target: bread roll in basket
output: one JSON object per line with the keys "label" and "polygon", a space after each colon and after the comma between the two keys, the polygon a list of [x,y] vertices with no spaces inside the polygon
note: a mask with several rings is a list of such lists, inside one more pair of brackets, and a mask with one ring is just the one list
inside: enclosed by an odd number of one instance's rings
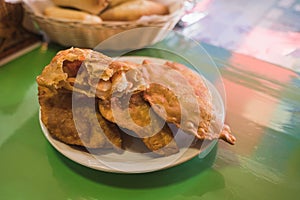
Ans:
{"label": "bread roll in basket", "polygon": [[[53,2],[48,0],[41,1],[35,0],[23,0],[23,6],[26,13],[38,27],[47,37],[51,41],[67,47],[73,46],[85,48],[94,48],[103,41],[119,33],[137,28],[150,27],[154,27],[159,28],[155,31],[145,31],[142,36],[143,44],[139,44],[139,40],[135,40],[135,45],[131,45],[130,49],[135,47],[140,48],[143,46],[153,44],[163,39],[169,31],[173,29],[176,24],[179,20],[183,13],[183,1],[173,0],[164,1],[160,0],[150,0],[152,1],[161,3],[168,7],[169,13],[165,15],[159,15],[143,16],[137,20],[125,21],[115,21],[101,20],[101,22],[93,22],[76,20],[52,18],[44,15],[43,11],[46,7],[53,6]],[[110,49],[115,50],[120,47],[112,45]],[[110,8],[110,4],[104,10]],[[101,12],[97,16],[101,17]]]}

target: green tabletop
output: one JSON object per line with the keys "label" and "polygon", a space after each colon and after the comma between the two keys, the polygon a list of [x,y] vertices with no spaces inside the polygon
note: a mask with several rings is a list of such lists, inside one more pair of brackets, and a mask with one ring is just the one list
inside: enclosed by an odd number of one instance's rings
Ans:
{"label": "green tabletop", "polygon": [[192,200],[201,199],[298,199],[300,195],[300,85],[299,74],[289,70],[245,56],[228,52],[211,46],[205,46],[217,64],[221,72],[227,96],[226,101],[226,121],[232,128],[233,133],[237,138],[237,145],[231,146],[220,141],[216,147],[203,159],[196,157],[189,161],[178,166],[160,171],[142,174],[116,174],[98,171],[82,166],[70,160],[62,155],[51,146],[42,133],[39,123],[38,111],[37,86],[35,78],[61,47],[50,45],[48,49],[44,51],[38,48],[14,60],[0,68],[0,199],[38,200],[43,199],[87,200],[128,199],[188,199]]}

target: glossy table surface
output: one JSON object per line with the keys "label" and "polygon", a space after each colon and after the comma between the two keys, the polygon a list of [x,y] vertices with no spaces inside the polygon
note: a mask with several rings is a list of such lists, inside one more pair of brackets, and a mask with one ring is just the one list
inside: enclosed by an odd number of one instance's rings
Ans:
{"label": "glossy table surface", "polygon": [[97,171],[80,165],[66,158],[54,149],[45,138],[39,125],[38,112],[37,87],[35,79],[42,69],[62,47],[51,45],[45,52],[38,48],[14,60],[0,68],[0,165],[0,199],[64,199],[68,200],[133,199],[231,199],[295,199],[300,196],[300,75],[294,72],[250,57],[232,53],[225,50],[204,44],[207,51],[211,54],[221,73],[227,96],[226,101],[226,123],[230,125],[234,134],[237,138],[237,143],[233,146],[228,145],[221,141],[204,159],[197,157],[181,165],[165,170],[143,174],[116,174]]}

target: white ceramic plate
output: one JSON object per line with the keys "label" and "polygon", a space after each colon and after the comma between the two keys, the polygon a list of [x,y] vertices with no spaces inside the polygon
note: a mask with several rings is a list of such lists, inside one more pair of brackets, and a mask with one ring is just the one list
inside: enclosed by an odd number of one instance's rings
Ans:
{"label": "white ceramic plate", "polygon": [[[201,158],[205,157],[216,144],[218,140],[200,142],[194,143],[192,146],[184,144],[190,144],[194,137],[183,132],[178,131],[175,137],[176,142],[182,144],[178,153],[164,157],[153,156],[153,153],[142,153],[135,151],[133,151],[129,148],[122,151],[102,151],[90,153],[81,149],[72,147],[53,138],[50,134],[40,118],[40,124],[43,132],[46,138],[55,149],[68,158],[82,165],[98,170],[117,173],[143,173],[157,171],[175,166],[185,162],[197,156],[197,155]],[[209,82],[208,86],[212,93],[214,105],[217,105],[221,123],[224,119],[224,112],[222,100],[213,86]],[[122,59],[139,63],[145,59],[155,62],[165,63],[165,60],[147,57],[128,56],[123,58]],[[174,126],[170,128],[174,131]]]}

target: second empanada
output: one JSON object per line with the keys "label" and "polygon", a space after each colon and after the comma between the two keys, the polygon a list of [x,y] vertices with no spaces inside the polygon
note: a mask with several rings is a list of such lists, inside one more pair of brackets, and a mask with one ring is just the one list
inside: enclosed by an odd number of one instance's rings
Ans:
{"label": "second empanada", "polygon": [[164,15],[169,13],[168,7],[160,3],[146,0],[133,0],[135,1],[131,1],[124,3],[112,8],[107,10],[100,15],[100,16],[103,20],[112,21],[129,21],[136,20],[143,16],[154,15]]}

